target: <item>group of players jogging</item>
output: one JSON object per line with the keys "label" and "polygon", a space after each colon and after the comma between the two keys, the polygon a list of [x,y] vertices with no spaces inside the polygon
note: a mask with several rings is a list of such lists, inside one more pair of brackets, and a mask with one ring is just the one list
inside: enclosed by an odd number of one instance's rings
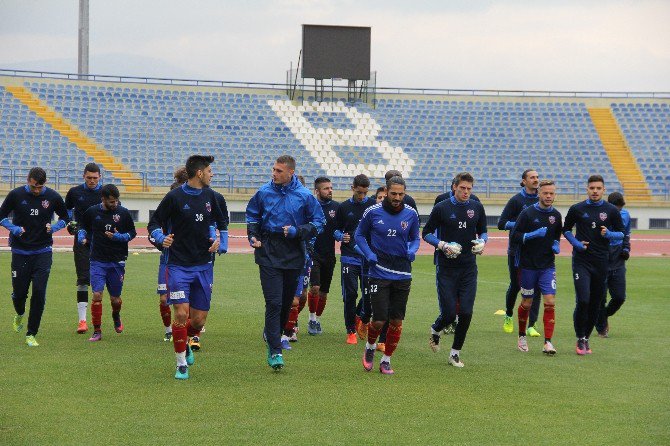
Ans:
{"label": "group of players jogging", "polygon": [[[477,288],[477,256],[484,252],[488,238],[484,206],[472,192],[475,179],[467,171],[455,175],[450,192],[439,195],[422,231],[415,202],[406,192],[406,183],[400,171],[390,170],[385,176],[386,184],[369,197],[370,179],[362,174],[353,178],[351,198],[339,204],[332,199],[333,183],[326,177],[315,178],[313,192],[307,189],[292,157],[284,154],[273,163],[272,179],[252,196],[246,208],[247,235],[258,267],[265,304],[264,338],[268,365],[276,371],[285,366],[283,353],[297,338],[299,313],[307,304],[309,312],[307,333],[316,336],[324,332],[321,323],[336,265],[336,241],[340,242],[341,283],[347,344],[365,341],[361,364],[367,372],[373,368],[376,351],[382,352],[378,370],[383,374],[394,374],[390,360],[400,340],[412,279],[412,265],[422,239],[433,246],[439,314],[430,328],[429,346],[438,353],[442,334],[454,333],[448,363],[462,368],[461,352],[472,318]],[[565,237],[573,247],[572,266],[576,300],[574,316],[577,355],[591,354],[589,339],[595,327],[601,337],[609,336],[609,319],[625,301],[625,262],[630,256],[630,218],[621,193],[614,192],[604,201],[605,183],[600,175],[591,175],[587,182],[587,199],[571,206],[565,218],[553,207],[557,186],[550,180],[540,180],[537,171],[529,169],[522,173],[521,190],[507,202],[497,228],[509,231],[508,263],[510,276],[503,329],[507,334],[514,331],[513,311],[519,291],[522,299],[517,311],[519,351],[529,352],[528,337],[541,336],[536,323],[543,303],[544,354],[556,355],[553,341],[556,286],[555,256],[560,253],[560,237]],[[15,311],[13,329],[22,332],[29,287],[32,291],[25,343],[34,348],[46,299],[46,289],[52,261],[52,235],[65,227],[74,237],[73,251],[77,277],[78,333],[87,333],[88,287],[92,288],[91,318],[93,329],[89,342],[102,340],[102,296],[105,286],[109,292],[114,330],[122,333],[121,298],[129,242],[137,235],[130,212],[120,204],[120,191],[112,184],[100,185],[100,168],[92,162],[84,167],[83,184],[70,189],[64,201],[57,192],[46,187],[46,172],[37,166],[29,171],[26,185],[10,191],[0,208],[0,224],[9,230],[12,255],[12,299]],[[152,215],[148,225],[149,241],[161,251],[158,273],[159,312],[165,328],[164,340],[173,342],[176,361],[175,379],[188,379],[210,307],[214,278],[214,256],[228,251],[228,213],[225,198],[211,188],[213,156],[192,155],[175,174],[175,181]],[[608,287],[612,299],[605,303]]]}

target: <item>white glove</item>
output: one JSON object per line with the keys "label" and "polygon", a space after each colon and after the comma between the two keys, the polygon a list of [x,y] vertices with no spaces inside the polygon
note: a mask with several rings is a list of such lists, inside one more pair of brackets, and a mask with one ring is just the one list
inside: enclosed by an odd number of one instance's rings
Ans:
{"label": "white glove", "polygon": [[462,249],[461,245],[455,242],[450,242],[440,241],[438,244],[438,248],[444,253],[447,258],[453,259],[457,257],[461,254]]}
{"label": "white glove", "polygon": [[471,250],[473,254],[480,255],[483,253],[486,244],[484,240],[477,238],[479,239],[472,240],[473,246]]}

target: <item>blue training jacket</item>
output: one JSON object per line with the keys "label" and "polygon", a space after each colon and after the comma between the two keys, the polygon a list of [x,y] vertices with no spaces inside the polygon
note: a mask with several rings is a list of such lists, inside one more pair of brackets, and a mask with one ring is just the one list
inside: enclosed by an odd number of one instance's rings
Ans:
{"label": "blue training jacket", "polygon": [[[303,269],[305,260],[305,244],[322,231],[325,224],[325,218],[320,204],[308,189],[304,187],[294,175],[289,183],[283,186],[277,185],[271,181],[262,186],[249,201],[246,210],[247,233],[249,241],[253,237],[262,242],[262,247],[255,250],[255,259],[257,264],[285,269]],[[283,233],[283,226],[291,226],[296,229],[293,238],[285,237]]]}

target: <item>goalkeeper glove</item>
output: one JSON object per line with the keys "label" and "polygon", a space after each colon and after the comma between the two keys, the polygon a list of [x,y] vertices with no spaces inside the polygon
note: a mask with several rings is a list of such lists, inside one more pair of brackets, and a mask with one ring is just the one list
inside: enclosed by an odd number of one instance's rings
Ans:
{"label": "goalkeeper glove", "polygon": [[471,249],[471,252],[477,255],[481,255],[482,254],[486,244],[486,240],[479,238],[478,239],[472,240],[473,246]]}
{"label": "goalkeeper glove", "polygon": [[78,222],[74,221],[70,221],[67,225],[66,227],[67,231],[70,235],[76,235],[79,229],[79,227]]}
{"label": "goalkeeper glove", "polygon": [[447,258],[454,259],[463,251],[461,245],[455,242],[450,242],[440,241],[438,244],[438,248],[444,253]]}

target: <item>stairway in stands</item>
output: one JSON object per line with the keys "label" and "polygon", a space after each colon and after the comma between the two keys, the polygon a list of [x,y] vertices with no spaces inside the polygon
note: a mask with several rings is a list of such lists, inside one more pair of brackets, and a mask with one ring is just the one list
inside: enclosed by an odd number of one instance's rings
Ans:
{"label": "stairway in stands", "polygon": [[630,150],[626,141],[610,109],[608,108],[589,108],[588,111],[591,117],[593,123],[616,174],[624,189],[624,193],[627,200],[634,201],[651,201],[652,197],[651,192],[643,174]]}
{"label": "stairway in stands", "polygon": [[131,192],[139,192],[143,191],[142,179],[137,174],[132,172],[102,147],[97,144],[58,113],[22,86],[9,86],[5,89],[42,119],[88,155],[93,158],[95,162],[120,180],[126,191]]}

